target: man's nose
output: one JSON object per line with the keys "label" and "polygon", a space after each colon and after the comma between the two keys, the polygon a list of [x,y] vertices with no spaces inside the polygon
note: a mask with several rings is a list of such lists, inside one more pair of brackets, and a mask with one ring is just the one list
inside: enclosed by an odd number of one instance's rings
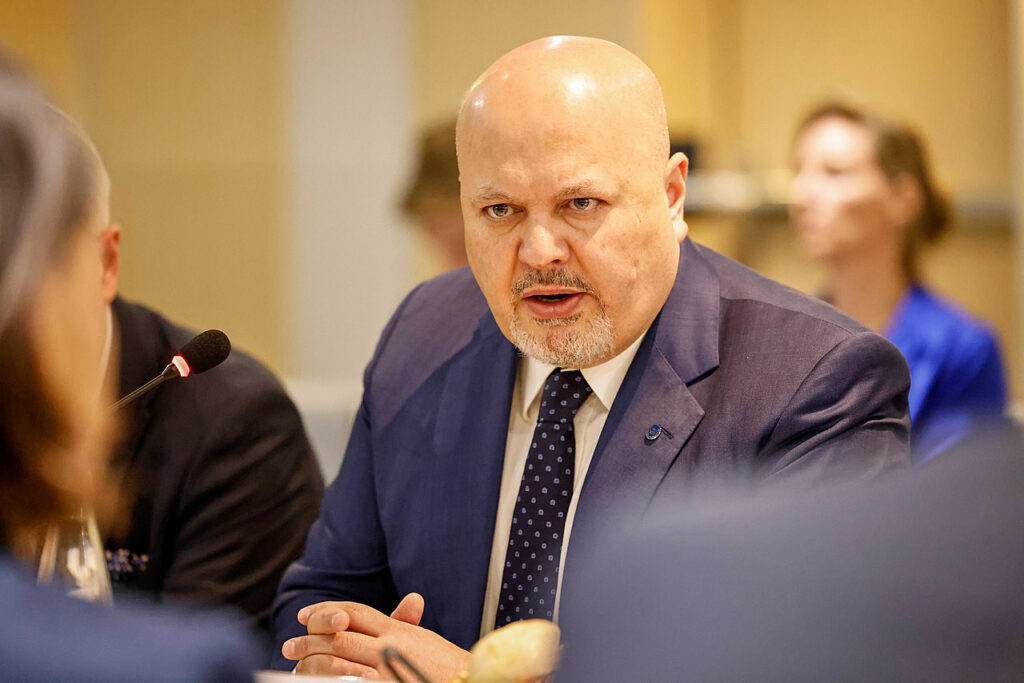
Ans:
{"label": "man's nose", "polygon": [[519,251],[519,260],[526,266],[540,270],[553,265],[565,265],[570,257],[570,249],[565,237],[550,218],[546,219],[527,220],[523,226]]}

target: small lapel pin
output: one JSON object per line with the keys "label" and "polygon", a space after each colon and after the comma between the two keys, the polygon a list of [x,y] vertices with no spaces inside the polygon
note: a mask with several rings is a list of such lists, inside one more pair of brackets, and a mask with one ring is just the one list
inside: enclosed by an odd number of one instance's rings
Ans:
{"label": "small lapel pin", "polygon": [[645,440],[651,442],[655,441],[663,434],[664,434],[671,439],[672,435],[669,431],[660,425],[655,424],[650,426],[645,435]]}

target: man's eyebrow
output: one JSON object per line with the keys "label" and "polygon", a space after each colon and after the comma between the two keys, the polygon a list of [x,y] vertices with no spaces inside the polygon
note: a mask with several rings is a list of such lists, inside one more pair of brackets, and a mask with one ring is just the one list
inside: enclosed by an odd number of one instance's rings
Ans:
{"label": "man's eyebrow", "polygon": [[483,186],[472,199],[473,206],[478,206],[510,202],[509,196],[489,186]]}
{"label": "man's eyebrow", "polygon": [[565,187],[557,193],[556,198],[561,200],[582,197],[588,197],[605,194],[596,183],[590,180],[583,180]]}

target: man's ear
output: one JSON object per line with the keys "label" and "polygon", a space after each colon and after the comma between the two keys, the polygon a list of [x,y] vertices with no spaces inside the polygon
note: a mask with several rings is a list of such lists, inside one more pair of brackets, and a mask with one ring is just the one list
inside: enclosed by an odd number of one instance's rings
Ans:
{"label": "man's ear", "polygon": [[100,254],[102,270],[101,281],[103,296],[106,303],[111,303],[116,296],[118,288],[119,272],[120,227],[116,224],[112,224],[100,233]]}
{"label": "man's ear", "polygon": [[665,188],[669,211],[676,237],[680,243],[685,238],[688,232],[688,227],[684,219],[685,183],[688,170],[688,159],[682,152],[678,152],[670,157],[666,167],[665,180]]}

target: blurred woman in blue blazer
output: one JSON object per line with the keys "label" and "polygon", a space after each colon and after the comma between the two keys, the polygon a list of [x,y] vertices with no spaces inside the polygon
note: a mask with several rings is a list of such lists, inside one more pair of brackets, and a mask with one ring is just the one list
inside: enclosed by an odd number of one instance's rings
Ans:
{"label": "blurred woman in blue blazer", "polygon": [[807,253],[827,268],[826,297],[840,310],[887,337],[901,350],[911,370],[910,407],[914,463],[924,462],[986,424],[1000,419],[1005,409],[1006,389],[998,344],[990,329],[948,300],[937,295],[922,284],[918,267],[920,248],[941,236],[948,227],[948,206],[934,186],[921,142],[912,130],[843,104],[827,104],[812,111],[798,128],[795,143],[796,170],[790,218]]}
{"label": "blurred woman in blue blazer", "polygon": [[156,615],[140,608],[110,608],[75,600],[48,586],[37,586],[29,564],[42,529],[86,505],[101,513],[113,497],[106,474],[111,436],[111,388],[102,385],[99,363],[108,335],[94,309],[102,299],[98,236],[88,226],[91,175],[87,158],[63,117],[46,102],[16,68],[0,56],[0,383],[0,679],[16,681],[249,681],[258,658],[253,645],[237,626],[219,617]]}

